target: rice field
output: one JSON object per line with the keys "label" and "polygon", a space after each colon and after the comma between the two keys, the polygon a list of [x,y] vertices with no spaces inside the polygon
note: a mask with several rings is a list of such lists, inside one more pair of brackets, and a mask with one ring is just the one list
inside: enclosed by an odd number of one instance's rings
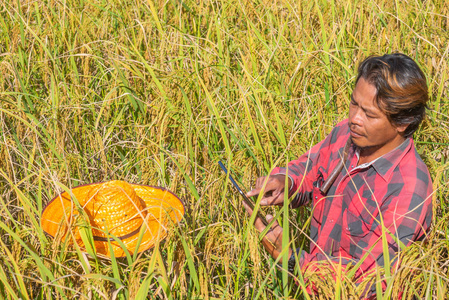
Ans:
{"label": "rice field", "polygon": [[[428,167],[433,180],[434,220],[428,239],[401,251],[402,265],[392,270],[378,269],[371,279],[378,289],[377,299],[397,299],[400,291],[404,292],[402,299],[447,299],[449,284],[449,7],[447,0],[341,0],[292,1],[192,0],[2,0],[0,7],[0,299],[360,299],[365,284],[356,285],[349,272],[337,281],[318,274],[288,274],[284,265],[277,265],[259,243],[260,236],[243,210],[240,198],[218,166],[219,159],[232,169],[234,177],[249,190],[257,178],[297,157],[326,136],[337,123],[346,118],[358,62],[372,54],[402,52],[414,58],[426,74],[431,98],[426,120],[414,136],[418,151]],[[109,180],[124,180],[131,183],[161,186],[177,194],[187,207],[184,220],[172,229],[166,239],[152,249],[131,257],[106,259],[87,254],[76,247],[54,240],[43,232],[39,222],[43,207],[60,192],[79,185]],[[310,207],[294,210],[268,207],[263,211],[277,216],[292,246],[307,248]],[[319,292],[313,295],[306,294],[306,282],[313,282]],[[381,289],[382,280],[388,288]]]}

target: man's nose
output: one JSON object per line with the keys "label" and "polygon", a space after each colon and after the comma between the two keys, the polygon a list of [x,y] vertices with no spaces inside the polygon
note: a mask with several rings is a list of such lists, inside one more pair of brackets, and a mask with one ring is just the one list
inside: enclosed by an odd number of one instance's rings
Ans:
{"label": "man's nose", "polygon": [[350,121],[351,124],[361,126],[363,122],[362,121],[362,113],[360,108],[354,108],[354,112],[353,110],[352,115]]}

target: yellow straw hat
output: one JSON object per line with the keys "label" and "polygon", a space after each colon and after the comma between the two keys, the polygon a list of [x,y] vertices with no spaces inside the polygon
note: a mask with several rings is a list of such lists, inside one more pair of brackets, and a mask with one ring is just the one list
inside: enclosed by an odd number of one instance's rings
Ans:
{"label": "yellow straw hat", "polygon": [[[111,257],[109,242],[115,257],[122,257],[126,255],[118,240],[122,243],[131,254],[149,249],[158,241],[162,240],[167,235],[167,226],[180,221],[185,211],[182,201],[175,195],[164,188],[133,184],[122,181],[109,181],[107,182],[84,185],[73,188],[70,193],[64,192],[53,198],[43,211],[41,221],[42,229],[54,238],[58,233],[63,239],[69,232],[73,233],[77,244],[85,249],[84,243],[81,237],[80,228],[83,228],[82,222],[83,218],[90,223],[96,253],[106,256]],[[71,195],[76,198],[80,206],[77,206]]]}

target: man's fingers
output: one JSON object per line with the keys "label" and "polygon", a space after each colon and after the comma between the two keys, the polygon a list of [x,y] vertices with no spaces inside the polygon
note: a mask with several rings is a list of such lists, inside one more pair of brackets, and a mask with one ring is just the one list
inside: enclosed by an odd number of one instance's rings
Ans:
{"label": "man's fingers", "polygon": [[262,176],[262,177],[257,178],[256,183],[256,188],[261,188],[263,186],[264,182],[267,177],[266,176]]}
{"label": "man's fingers", "polygon": [[[274,250],[281,249],[282,245],[282,229],[277,221],[275,221],[271,226],[263,238],[263,240],[268,241],[268,246],[270,247],[271,251]],[[260,232],[263,232],[266,228],[267,226],[262,222],[261,218],[256,216],[254,223],[254,227]],[[273,216],[271,215],[267,215],[265,220],[269,223],[273,220]],[[245,208],[247,207],[244,203]],[[252,211],[249,207],[248,209]]]}
{"label": "man's fingers", "polygon": [[272,221],[273,217],[272,215],[268,214],[267,213],[266,218],[267,222],[270,223]]}
{"label": "man's fingers", "polygon": [[270,180],[268,181],[266,185],[265,186],[265,177],[262,177],[257,179],[255,188],[250,191],[246,194],[249,197],[255,196],[259,195],[262,189],[263,187],[264,189],[264,193],[270,193],[276,188]]}
{"label": "man's fingers", "polygon": [[242,203],[245,209],[250,216],[252,215],[253,211],[246,203],[247,202],[242,201]]}
{"label": "man's fingers", "polygon": [[259,195],[259,194],[261,190],[260,188],[256,188],[246,193],[247,198],[248,197],[251,197]]}
{"label": "man's fingers", "polygon": [[273,205],[273,203],[275,199],[275,197],[271,197],[273,196],[269,197],[263,197],[260,202],[261,207],[262,206],[266,206]]}
{"label": "man's fingers", "polygon": [[[255,228],[260,232],[262,232],[266,227],[262,220],[259,216],[256,216],[254,223]],[[253,211],[245,202],[242,202],[244,207],[250,216],[252,215]]]}
{"label": "man's fingers", "polygon": [[263,195],[262,199],[267,198],[274,197],[278,197],[281,192],[283,192],[283,189],[281,188],[276,184],[271,183],[269,182],[265,187],[262,191],[262,189],[263,187],[256,188],[248,192],[246,195],[249,197],[257,196],[258,195],[263,191],[264,195]]}
{"label": "man's fingers", "polygon": [[260,217],[256,216],[254,224],[254,227],[260,232],[264,231],[266,227],[266,226],[262,221]]}
{"label": "man's fingers", "polygon": [[272,183],[273,182],[268,182],[265,186],[265,188],[262,184],[261,186],[257,186],[246,194],[249,197],[256,196],[260,194],[263,187],[264,196],[262,197],[269,197],[273,195],[278,188],[277,185]]}
{"label": "man's fingers", "polygon": [[260,205],[262,206],[281,205],[282,205],[284,200],[283,201],[284,197],[283,193],[277,193],[269,197],[263,197],[261,200]]}
{"label": "man's fingers", "polygon": [[[276,227],[280,227],[279,223],[277,221],[273,222],[273,223],[270,228],[270,230],[274,230]],[[266,214],[266,219],[268,223],[272,222],[273,218],[273,216],[268,214],[267,216]]]}
{"label": "man's fingers", "polygon": [[[277,221],[274,221],[264,237],[262,238],[267,241],[268,241],[271,246],[270,249],[280,251],[281,248],[282,250],[282,236],[283,232],[282,229]],[[273,220],[273,216],[271,215],[267,215],[266,218],[268,223],[271,223]],[[265,229],[266,225],[264,228]]]}

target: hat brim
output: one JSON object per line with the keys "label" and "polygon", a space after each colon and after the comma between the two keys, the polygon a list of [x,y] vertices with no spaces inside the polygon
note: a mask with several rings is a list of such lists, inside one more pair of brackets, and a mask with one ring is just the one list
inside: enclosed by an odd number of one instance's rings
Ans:
{"label": "hat brim", "polygon": [[[136,193],[146,204],[147,216],[143,222],[141,230],[135,234],[119,241],[124,244],[131,255],[136,252],[139,253],[153,247],[155,243],[165,238],[167,234],[167,227],[174,223],[178,223],[182,218],[185,212],[185,208],[183,203],[175,194],[168,190],[161,187],[134,184],[130,184],[134,189]],[[51,200],[43,210],[41,220],[41,226],[46,233],[54,237],[58,234],[58,230],[69,227],[71,217],[76,210],[76,206],[68,192],[63,192]],[[94,240],[94,244],[96,249],[96,253],[104,256],[111,257],[110,247],[116,257],[122,257],[126,255],[125,251],[115,239],[108,241],[102,241]],[[90,190],[101,183],[94,183],[85,185],[77,186],[70,191],[82,207],[88,199],[88,194]],[[83,248],[85,247],[80,239],[76,239],[78,244]],[[142,231],[144,231],[139,246],[138,244]]]}

